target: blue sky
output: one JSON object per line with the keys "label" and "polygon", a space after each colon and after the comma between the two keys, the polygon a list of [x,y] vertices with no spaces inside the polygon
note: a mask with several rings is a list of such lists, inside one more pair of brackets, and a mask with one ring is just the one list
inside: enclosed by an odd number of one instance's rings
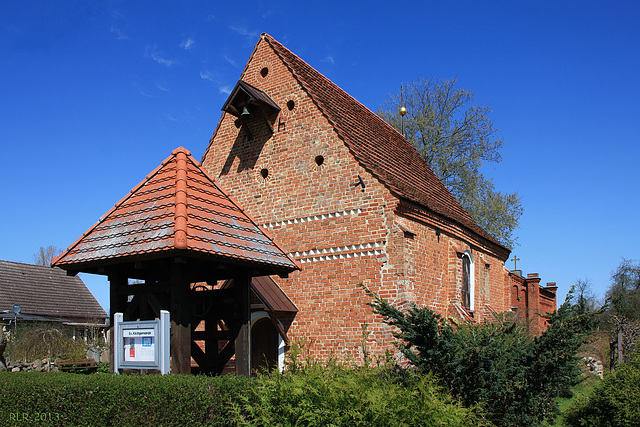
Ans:
{"label": "blue sky", "polygon": [[[485,174],[494,177],[497,190],[520,193],[525,210],[517,235],[520,245],[513,252],[525,273],[539,272],[543,282],[558,282],[560,301],[577,279],[588,279],[601,297],[622,258],[639,259],[640,230],[637,223],[639,207],[640,37],[640,4],[633,1],[503,1],[337,2],[79,1],[27,1],[0,2],[0,141],[2,149],[0,224],[1,230],[0,259],[29,263],[40,246],[68,247],[177,147],[184,146],[200,159],[221,115],[220,110],[262,32],[268,33],[375,112],[402,82],[423,76],[458,79],[458,87],[475,90],[478,104],[491,106],[499,136],[505,140],[502,163],[485,166]],[[101,276],[81,276],[104,307],[108,309],[108,284]]]}

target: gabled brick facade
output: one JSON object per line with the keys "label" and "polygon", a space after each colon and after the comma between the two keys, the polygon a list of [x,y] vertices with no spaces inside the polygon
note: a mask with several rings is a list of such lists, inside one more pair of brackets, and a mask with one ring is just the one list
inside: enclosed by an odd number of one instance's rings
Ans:
{"label": "gabled brick facade", "polygon": [[[302,266],[302,270],[276,282],[300,310],[293,321],[283,325],[291,338],[302,337],[310,340],[312,354],[324,358],[332,356],[360,358],[364,324],[368,325],[368,348],[379,354],[392,347],[391,329],[382,323],[366,304],[369,300],[358,285],[363,284],[400,307],[413,303],[430,308],[443,315],[476,321],[493,318],[494,313],[508,311],[512,308],[510,275],[504,264],[510,252],[477,225],[429,169],[412,146],[390,126],[265,33],[258,42],[241,76],[241,80],[260,91],[282,109],[278,112],[272,109],[254,110],[246,120],[225,111],[202,159],[202,165]],[[463,303],[463,262],[468,262],[470,301]]]}

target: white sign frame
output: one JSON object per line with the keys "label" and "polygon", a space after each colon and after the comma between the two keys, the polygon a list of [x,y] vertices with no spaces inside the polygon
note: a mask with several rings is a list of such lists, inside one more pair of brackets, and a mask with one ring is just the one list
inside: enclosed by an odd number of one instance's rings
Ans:
{"label": "white sign frame", "polygon": [[123,369],[153,369],[160,370],[163,375],[170,372],[170,315],[168,311],[161,309],[160,320],[123,322],[123,313],[114,313],[114,372],[119,375]]}

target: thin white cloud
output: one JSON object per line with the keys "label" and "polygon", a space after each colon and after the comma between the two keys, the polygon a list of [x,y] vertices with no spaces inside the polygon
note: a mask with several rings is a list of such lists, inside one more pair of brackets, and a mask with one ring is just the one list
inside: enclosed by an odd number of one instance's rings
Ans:
{"label": "thin white cloud", "polygon": [[112,26],[110,29],[110,32],[114,34],[118,40],[124,40],[128,39],[128,36],[126,35],[117,27]]}
{"label": "thin white cloud", "polygon": [[138,93],[143,96],[149,98],[155,98],[156,96],[140,88],[138,88]]}
{"label": "thin white cloud", "polygon": [[256,38],[259,36],[259,32],[254,30],[248,30],[247,28],[239,26],[230,26],[229,28],[234,32],[242,36],[250,38]]}
{"label": "thin white cloud", "polygon": [[327,57],[322,60],[322,62],[327,62],[331,64],[335,64],[335,60],[333,56],[334,55],[328,55]]}
{"label": "thin white cloud", "polygon": [[201,71],[200,73],[200,77],[205,80],[207,80],[215,83],[216,81],[216,80],[209,72],[205,71]]}
{"label": "thin white cloud", "polygon": [[147,48],[147,56],[149,57],[160,64],[166,66],[166,67],[170,67],[176,63],[175,61],[165,58],[163,54],[158,49],[156,46],[152,46]]}
{"label": "thin white cloud", "polygon": [[188,50],[192,48],[195,41],[191,38],[189,38],[185,40],[180,44],[180,47],[186,50]]}
{"label": "thin white cloud", "polygon": [[109,15],[114,19],[123,19],[125,16],[123,12],[119,9],[112,9],[109,11]]}
{"label": "thin white cloud", "polygon": [[237,62],[232,59],[226,55],[223,55],[224,60],[230,64],[234,67],[238,68]]}
{"label": "thin white cloud", "polygon": [[218,77],[207,71],[200,71],[200,77],[204,80],[209,81],[213,83],[217,86],[219,93],[227,94],[227,95],[231,93],[232,87],[229,85],[222,83]]}
{"label": "thin white cloud", "polygon": [[164,86],[160,84],[156,84],[156,86],[160,91],[165,92],[169,92],[169,89]]}
{"label": "thin white cloud", "polygon": [[179,121],[175,118],[175,117],[168,113],[166,113],[165,116],[167,120],[175,122]]}

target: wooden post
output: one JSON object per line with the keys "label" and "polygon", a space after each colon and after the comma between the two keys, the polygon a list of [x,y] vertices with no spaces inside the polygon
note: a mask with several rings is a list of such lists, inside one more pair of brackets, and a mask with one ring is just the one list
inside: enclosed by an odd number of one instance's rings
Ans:
{"label": "wooden post", "polygon": [[124,312],[127,300],[125,294],[124,296],[119,293],[119,288],[126,286],[128,282],[127,277],[121,274],[114,274],[108,276],[110,284],[110,322],[109,345],[109,354],[110,372],[114,372],[115,368],[114,351],[114,345],[115,341],[114,332],[114,314],[117,312]]}
{"label": "wooden post", "polygon": [[250,279],[247,274],[239,275],[234,278],[236,294],[236,300],[239,305],[239,309],[241,313],[241,319],[242,325],[235,343],[236,375],[251,376],[251,315],[250,292]]}
{"label": "wooden post", "polygon": [[171,310],[170,314],[171,320],[171,346],[170,350],[171,356],[171,373],[187,375],[191,373],[191,311],[189,285],[185,272],[185,265],[181,263],[181,259],[174,259],[171,265],[170,293],[171,295]]}

